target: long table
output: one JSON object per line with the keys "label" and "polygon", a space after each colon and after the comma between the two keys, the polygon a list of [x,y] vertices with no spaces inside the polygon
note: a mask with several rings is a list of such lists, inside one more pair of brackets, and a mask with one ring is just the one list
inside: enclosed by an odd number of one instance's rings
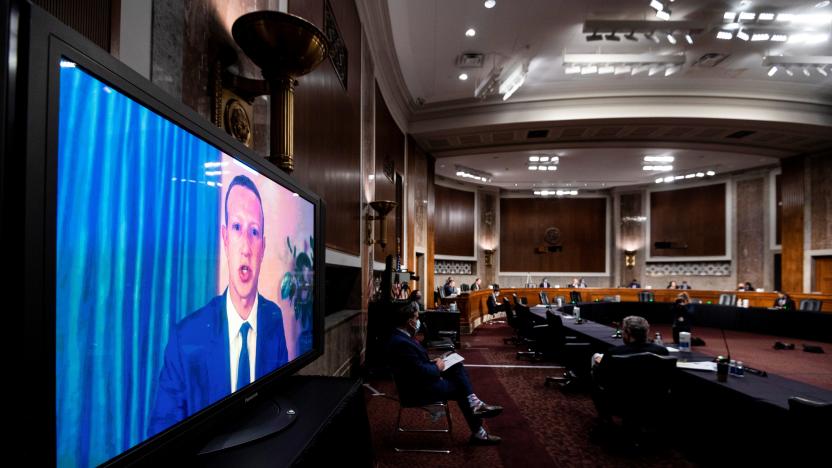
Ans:
{"label": "long table", "polygon": [[[581,302],[603,302],[614,298],[620,302],[639,303],[639,292],[648,291],[653,293],[655,303],[673,303],[681,290],[669,289],[602,288],[601,288],[501,288],[501,297],[511,298],[513,294],[525,299],[529,305],[540,303],[539,293],[544,292],[548,298],[563,297],[566,303],[570,301],[570,292],[575,291],[581,294]],[[486,302],[491,292],[488,288],[451,298],[444,298],[440,300],[442,304],[447,305],[455,302],[461,314],[461,325],[463,332],[472,330],[483,323],[488,313]],[[718,305],[720,294],[734,294],[740,299],[749,299],[750,311],[761,311],[773,305],[777,295],[773,292],[747,292],[704,290],[685,290],[692,299],[698,299],[705,305]],[[822,301],[822,313],[832,316],[832,294],[799,294],[790,294],[797,305],[803,299],[816,299]],[[784,313],[787,318],[795,317],[790,313],[798,311],[785,311],[779,310],[769,312]]]}
{"label": "long table", "polygon": [[[832,402],[832,391],[827,390],[772,374],[762,377],[748,372],[744,378],[730,377],[726,383],[717,382],[715,373],[689,370],[681,370],[686,374],[709,386],[719,387],[719,392],[733,392],[757,402],[767,403],[783,409],[788,409],[788,398],[798,396],[818,401]],[[597,350],[602,352],[610,347],[623,344],[621,339],[612,337],[615,329],[588,319],[581,324],[576,324],[572,316],[558,311],[563,317],[564,326],[571,332],[589,340]],[[695,352],[688,353],[670,353],[679,359],[685,359],[691,361],[710,361],[715,357]],[[545,321],[546,306],[533,306],[530,311]],[[583,305],[581,309],[581,318],[585,317]]]}

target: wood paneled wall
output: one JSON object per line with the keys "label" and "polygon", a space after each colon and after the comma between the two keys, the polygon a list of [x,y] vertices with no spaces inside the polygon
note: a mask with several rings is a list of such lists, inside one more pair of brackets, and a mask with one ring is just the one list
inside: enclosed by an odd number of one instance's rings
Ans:
{"label": "wood paneled wall", "polygon": [[[402,200],[397,200],[395,174],[404,175],[404,160],[405,136],[399,128],[391,115],[377,84],[375,90],[375,200],[393,200],[402,204]],[[398,222],[395,209],[387,216],[387,244],[384,249],[377,243],[374,248],[374,258],[378,261],[383,261],[387,255],[395,255],[397,246],[396,237],[396,229]],[[389,179],[384,166],[393,171],[393,180]],[[375,221],[376,235],[378,234],[378,221]]]}
{"label": "wood paneled wall", "polygon": [[[551,199],[525,199],[503,198],[500,202],[500,244],[498,248],[501,272],[605,272],[607,200],[603,198]],[[562,251],[555,253],[537,253],[536,248],[549,246],[544,239],[545,231],[551,227],[559,228]]]}
{"label": "wood paneled wall", "polygon": [[436,224],[435,237],[436,255],[475,256],[475,192],[457,190],[436,184],[435,191],[436,202],[435,211],[435,220]]}
{"label": "wood paneled wall", "polygon": [[[725,194],[726,186],[724,182],[719,184],[650,193],[650,251],[652,256],[685,257],[710,256],[726,255],[726,239],[725,232],[726,214]],[[655,242],[671,242],[681,248],[659,249],[655,248]]]}
{"label": "wood paneled wall", "polygon": [[[326,60],[312,73],[303,77],[295,90],[294,113],[296,178],[321,196],[326,203],[326,247],[356,255],[360,255],[360,188],[361,54],[361,27],[354,1],[331,1],[331,5],[348,52],[348,86],[345,90],[334,70],[330,60]],[[291,0],[289,4],[289,12],[307,19],[321,29],[323,25],[323,0]]]}
{"label": "wood paneled wall", "polygon": [[781,274],[782,290],[793,292],[803,291],[804,215],[804,204],[805,200],[804,189],[804,157],[793,157],[781,161],[782,169],[781,180],[782,202],[781,239],[782,251]]}
{"label": "wood paneled wall", "polygon": [[832,154],[825,154],[810,158],[811,170],[811,249],[832,249],[832,186],[830,182],[832,178]]}
{"label": "wood paneled wall", "polygon": [[115,13],[120,12],[121,1],[103,0],[84,0],[71,2],[64,0],[33,0],[34,3],[76,31],[80,33],[103,49],[109,51],[111,50],[111,33],[117,36],[119,31],[118,27],[120,23]]}
{"label": "wood paneled wall", "polygon": [[781,176],[779,173],[775,178],[775,245],[781,245],[782,241],[781,237],[782,233],[782,193]]}

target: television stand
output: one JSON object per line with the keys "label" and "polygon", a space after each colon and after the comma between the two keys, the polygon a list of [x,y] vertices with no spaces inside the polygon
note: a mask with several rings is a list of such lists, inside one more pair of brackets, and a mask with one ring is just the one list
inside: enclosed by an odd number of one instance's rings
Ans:
{"label": "television stand", "polygon": [[[217,427],[205,438],[201,456],[193,448],[189,455],[181,453],[183,466],[217,467],[241,466],[250,467],[305,467],[336,466],[344,463],[345,455],[349,458],[351,466],[372,468],[373,464],[373,453],[363,387],[359,379],[315,376],[292,376],[284,381],[279,389],[267,396],[283,408],[296,410],[291,423],[279,432],[252,439],[248,442],[211,452],[204,452],[219,438],[219,443],[235,431],[228,432],[222,427]],[[263,416],[248,414],[239,425],[240,429],[259,425],[255,422],[261,418],[268,419],[273,416],[273,407]]]}
{"label": "television stand", "polygon": [[214,436],[197,454],[204,455],[249,443],[282,431],[291,425],[297,417],[296,406],[292,404],[286,399],[279,396],[273,396],[266,401],[259,405],[249,418],[231,430]]}

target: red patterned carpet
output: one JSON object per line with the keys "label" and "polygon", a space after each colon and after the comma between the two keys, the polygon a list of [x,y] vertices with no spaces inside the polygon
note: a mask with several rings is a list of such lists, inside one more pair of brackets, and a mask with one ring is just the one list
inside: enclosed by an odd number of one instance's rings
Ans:
{"label": "red patterned carpet", "polygon": [[[486,402],[505,406],[504,414],[486,421],[487,430],[503,437],[503,443],[494,447],[472,447],[467,444],[469,433],[461,413],[455,403],[451,403],[454,427],[452,440],[445,434],[393,434],[399,404],[385,397],[371,397],[369,389],[367,405],[376,455],[379,467],[519,467],[528,468],[541,466],[593,467],[633,466],[638,467],[693,466],[680,452],[669,448],[656,448],[638,453],[626,450],[596,436],[597,413],[588,394],[568,392],[544,386],[544,376],[557,374],[557,370],[544,368],[556,363],[533,364],[515,359],[516,347],[502,344],[502,338],[513,334],[505,325],[488,325],[478,329],[474,335],[464,337],[462,353],[477,395]],[[413,447],[418,445],[452,449],[452,454],[395,453],[394,447]],[[420,410],[408,410],[404,423],[430,425],[430,418]],[[377,390],[395,395],[395,388],[391,380],[376,377],[367,383]],[[474,367],[470,364],[497,364],[531,366],[527,367]]]}

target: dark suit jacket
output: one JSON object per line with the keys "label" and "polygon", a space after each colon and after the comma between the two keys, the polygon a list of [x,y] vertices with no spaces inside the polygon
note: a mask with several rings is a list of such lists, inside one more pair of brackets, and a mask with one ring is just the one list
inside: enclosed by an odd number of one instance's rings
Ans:
{"label": "dark suit jacket", "polygon": [[611,359],[607,359],[607,356],[616,355],[627,355],[647,352],[663,356],[670,355],[665,347],[657,345],[653,343],[645,343],[643,344],[627,344],[610,348],[604,353],[604,356],[594,371],[597,382],[604,382],[605,373]]}
{"label": "dark suit jacket", "polygon": [[691,284],[683,283],[679,285],[677,289],[687,290],[691,290],[692,289],[690,285]]}
{"label": "dark suit jacket", "polygon": [[426,350],[418,342],[404,334],[399,329],[394,329],[388,344],[388,354],[401,401],[419,404],[424,404],[437,400],[438,390],[442,385],[441,373],[436,365],[429,358]]}
{"label": "dark suit jacket", "polygon": [[[148,435],[156,434],[231,393],[228,329],[226,306],[227,289],[224,294],[213,298],[208,304],[181,320],[170,334],[164,357],[164,362],[157,386],[155,403],[152,414]],[[287,363],[288,357],[281,309],[276,304],[258,295],[257,324],[257,348],[255,368],[255,377],[259,378]]]}
{"label": "dark suit jacket", "polygon": [[544,288],[548,288],[550,287],[550,283],[547,281],[540,283],[539,287]]}
{"label": "dark suit jacket", "polygon": [[482,289],[481,286],[477,285],[476,283],[472,283],[470,287],[471,292],[472,291],[476,291]]}
{"label": "dark suit jacket", "polygon": [[503,306],[497,301],[492,291],[487,300],[487,307],[488,313],[493,315],[498,311],[503,310]]}

